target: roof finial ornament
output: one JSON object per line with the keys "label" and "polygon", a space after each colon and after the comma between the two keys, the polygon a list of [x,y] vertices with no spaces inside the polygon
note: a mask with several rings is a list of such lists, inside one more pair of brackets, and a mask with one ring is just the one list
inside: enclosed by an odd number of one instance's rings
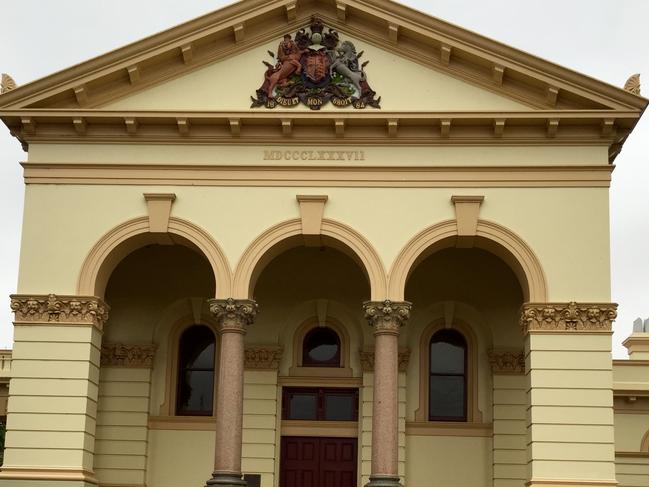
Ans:
{"label": "roof finial ornament", "polygon": [[17,87],[16,83],[11,76],[5,73],[2,73],[0,81],[0,95],[10,91]]}
{"label": "roof finial ornament", "polygon": [[640,75],[639,73],[633,75],[627,80],[625,84],[624,89],[632,94],[640,96],[641,94]]}

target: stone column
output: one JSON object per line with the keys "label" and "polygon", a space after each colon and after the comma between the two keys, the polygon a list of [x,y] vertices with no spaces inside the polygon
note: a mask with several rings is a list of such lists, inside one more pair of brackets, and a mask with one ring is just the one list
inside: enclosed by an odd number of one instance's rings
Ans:
{"label": "stone column", "polygon": [[612,368],[611,347],[612,323],[616,316],[616,305],[611,303],[527,303],[522,308],[521,323],[525,337],[527,404],[527,487],[547,486],[616,487]]}
{"label": "stone column", "polygon": [[11,307],[15,314],[14,329],[14,345],[9,396],[5,455],[0,480],[1,485],[46,485],[56,487],[85,487],[98,483],[94,473],[95,429],[96,424],[102,329],[108,318],[108,307],[99,298],[90,296],[64,296],[51,294],[47,295],[15,295],[11,297]]}
{"label": "stone column", "polygon": [[215,469],[212,477],[205,486],[216,486],[225,487],[246,486],[246,482],[242,479],[241,465],[242,445],[243,400],[244,364],[245,360],[244,339],[247,325],[253,323],[257,310],[257,303],[251,300],[235,300],[231,298],[225,300],[209,300],[210,311],[218,321],[220,334],[219,377],[216,383],[216,426]]}
{"label": "stone column", "polygon": [[399,350],[398,341],[399,331],[409,317],[411,304],[407,302],[392,302],[387,300],[382,302],[364,302],[365,317],[374,329],[375,347],[372,435],[372,457],[369,487],[397,487],[401,486],[398,471],[398,380]]}

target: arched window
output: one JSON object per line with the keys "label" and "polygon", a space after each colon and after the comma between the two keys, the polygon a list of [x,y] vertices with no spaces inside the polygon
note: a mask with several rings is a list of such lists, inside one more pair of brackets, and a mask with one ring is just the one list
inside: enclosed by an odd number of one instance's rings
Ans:
{"label": "arched window", "polygon": [[214,377],[215,367],[215,336],[211,329],[204,325],[193,325],[185,330],[182,334],[179,343],[178,368],[178,379],[176,403],[176,415],[184,415],[208,416],[213,414]]}
{"label": "arched window", "polygon": [[430,421],[467,421],[467,342],[463,335],[454,329],[443,329],[436,332],[430,340],[429,353],[429,408],[428,415]]}
{"label": "arched window", "polygon": [[340,338],[336,332],[332,329],[327,327],[316,327],[307,333],[303,342],[302,366],[313,367],[341,367],[341,343]]}

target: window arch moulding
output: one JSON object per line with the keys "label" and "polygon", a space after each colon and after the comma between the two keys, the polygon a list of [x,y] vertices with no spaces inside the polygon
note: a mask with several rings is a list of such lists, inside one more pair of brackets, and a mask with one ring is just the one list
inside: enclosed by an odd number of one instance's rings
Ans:
{"label": "window arch moulding", "polygon": [[210,329],[214,335],[216,345],[214,359],[214,381],[218,381],[218,368],[220,349],[220,343],[218,330],[215,322],[203,316],[200,321],[195,320],[193,316],[186,316],[177,321],[172,328],[170,332],[167,347],[166,368],[164,386],[164,400],[160,407],[159,418],[152,418],[152,420],[160,420],[163,418],[172,418],[179,421],[205,423],[214,421],[215,415],[216,399],[215,395],[218,384],[213,384],[214,395],[212,405],[212,414],[199,416],[185,415],[180,415],[176,414],[176,407],[178,390],[179,368],[180,340],[184,333],[193,326],[197,325],[204,326]]}
{"label": "window arch moulding", "polygon": [[[293,336],[293,345],[292,364],[289,370],[289,376],[305,377],[353,377],[353,372],[350,361],[350,336],[345,326],[340,322],[334,318],[328,316],[325,323],[320,324],[315,316],[300,324]],[[332,329],[337,334],[340,341],[340,361],[339,366],[314,366],[304,365],[303,360],[303,352],[304,342],[308,335],[320,327]]]}

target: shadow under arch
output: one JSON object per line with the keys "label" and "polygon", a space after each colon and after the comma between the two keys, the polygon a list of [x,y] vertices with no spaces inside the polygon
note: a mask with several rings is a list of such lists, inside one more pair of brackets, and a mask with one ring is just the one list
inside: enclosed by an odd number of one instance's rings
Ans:
{"label": "shadow under arch", "polygon": [[[77,290],[78,295],[91,295],[103,298],[108,280],[116,267],[125,257],[134,251],[147,245],[159,243],[159,234],[149,233],[149,218],[145,216],[127,221],[115,227],[99,239],[87,255],[82,265],[78,281]],[[218,245],[206,231],[194,224],[180,218],[170,217],[168,228],[168,236],[172,238],[174,243],[187,247],[203,255],[208,261],[214,274],[216,286],[215,298],[227,298],[231,296],[232,274],[229,264],[225,255]]]}
{"label": "shadow under arch", "polygon": [[[480,248],[494,254],[506,263],[515,274],[520,284],[526,302],[546,302],[548,298],[547,284],[545,275],[539,260],[528,244],[523,239],[507,228],[496,223],[484,220],[478,220],[476,236],[474,238],[474,247]],[[411,239],[401,251],[395,260],[389,275],[388,290],[389,299],[400,301],[404,300],[406,282],[409,276],[419,263],[432,254],[442,249],[455,246],[458,234],[456,220],[447,220],[428,227]]]}
{"label": "shadow under arch", "polygon": [[[302,223],[300,219],[291,219],[276,225],[268,229],[255,239],[242,256],[235,271],[233,283],[233,297],[240,299],[252,299],[256,282],[261,272],[272,259],[287,250],[303,245],[302,234]],[[387,291],[387,281],[384,266],[377,252],[364,237],[347,225],[328,219],[322,219],[321,236],[323,244],[340,251],[350,257],[360,266],[367,278],[370,286],[371,300],[380,300],[385,299]]]}

